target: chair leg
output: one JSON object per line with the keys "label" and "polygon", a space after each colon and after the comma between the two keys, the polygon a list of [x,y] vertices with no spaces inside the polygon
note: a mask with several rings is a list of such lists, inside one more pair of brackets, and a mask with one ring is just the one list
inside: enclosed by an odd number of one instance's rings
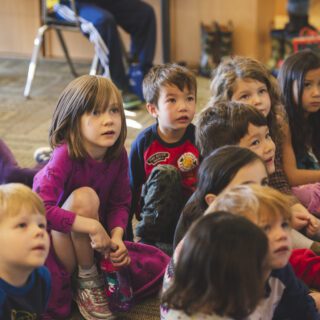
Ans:
{"label": "chair leg", "polygon": [[98,72],[99,63],[99,59],[97,54],[95,54],[93,59],[89,73],[91,75],[96,75]]}
{"label": "chair leg", "polygon": [[71,59],[66,45],[63,37],[62,34],[61,30],[57,29],[55,29],[59,40],[63,51],[65,55],[67,61],[70,68],[71,73],[75,76],[73,77],[78,77],[78,76],[77,72],[76,72],[73,64]]}
{"label": "chair leg", "polygon": [[38,30],[37,35],[34,41],[34,46],[31,59],[28,70],[27,79],[24,91],[24,96],[29,99],[32,84],[34,77],[36,69],[38,56],[42,43],[43,39],[43,36],[45,32],[48,28],[50,26],[46,25],[42,25]]}

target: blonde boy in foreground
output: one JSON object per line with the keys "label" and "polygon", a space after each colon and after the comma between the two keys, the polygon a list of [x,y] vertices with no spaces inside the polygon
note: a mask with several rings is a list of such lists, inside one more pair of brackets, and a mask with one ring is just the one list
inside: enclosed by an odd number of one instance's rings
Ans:
{"label": "blonde boy in foreground", "polygon": [[44,312],[49,297],[51,285],[49,272],[43,265],[47,257],[49,250],[49,238],[46,228],[46,223],[45,210],[42,202],[38,196],[27,187],[21,184],[12,183],[0,186],[0,291],[0,319],[40,319],[41,314]]}

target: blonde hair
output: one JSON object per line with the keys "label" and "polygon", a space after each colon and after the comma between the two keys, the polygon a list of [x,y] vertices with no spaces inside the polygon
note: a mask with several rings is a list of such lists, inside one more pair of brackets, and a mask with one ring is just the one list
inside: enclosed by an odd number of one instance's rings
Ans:
{"label": "blonde hair", "polygon": [[81,131],[80,120],[82,115],[94,111],[105,111],[109,106],[110,100],[114,97],[120,110],[121,120],[121,131],[117,140],[113,146],[109,148],[105,156],[104,160],[110,160],[118,157],[123,149],[127,133],[126,123],[122,99],[119,91],[110,79],[100,76],[84,75],[74,80],[65,88],[60,97],[54,112],[51,125],[49,131],[49,139],[51,147],[53,148],[63,143],[67,143],[69,154],[72,159],[83,159],[88,155],[82,143],[83,140]]}
{"label": "blonde hair", "polygon": [[251,220],[255,219],[255,220],[260,221],[265,218],[268,220],[272,220],[279,215],[282,217],[291,221],[291,212],[290,208],[292,204],[292,198],[272,188],[255,184],[249,185],[238,185],[227,190],[218,196],[205,212],[205,214],[211,213],[222,210],[229,211],[235,214],[241,215]]}
{"label": "blonde hair", "polygon": [[16,216],[20,214],[22,209],[25,209],[27,213],[33,214],[38,213],[45,216],[45,208],[43,203],[40,197],[28,187],[22,184],[18,183],[11,183],[9,184],[0,185],[0,221],[4,218],[8,217],[12,217]]}

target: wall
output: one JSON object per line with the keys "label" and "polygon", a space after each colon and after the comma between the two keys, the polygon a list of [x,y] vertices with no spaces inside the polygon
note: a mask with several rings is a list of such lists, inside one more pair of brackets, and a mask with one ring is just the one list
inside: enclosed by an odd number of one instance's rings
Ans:
{"label": "wall", "polygon": [[[170,0],[171,16],[171,61],[178,61],[183,60],[190,64],[198,64],[200,56],[200,22],[211,23],[215,20],[223,24],[231,20],[234,26],[234,53],[251,56],[266,62],[270,54],[269,32],[272,26],[273,19],[278,27],[283,27],[287,20],[286,9],[286,0]],[[39,0],[1,0],[0,13],[0,54],[30,57],[33,46],[33,42],[37,29],[40,24],[39,11]],[[69,34],[66,37],[72,56],[81,59],[92,59],[93,49],[89,41],[80,34]],[[160,0],[145,0],[155,8],[158,27],[156,56],[155,63],[162,62]],[[46,56],[61,57],[62,55],[56,36],[51,34],[46,39]],[[310,22],[320,28],[320,1],[311,1]],[[126,44],[130,43],[128,37],[124,36]]]}

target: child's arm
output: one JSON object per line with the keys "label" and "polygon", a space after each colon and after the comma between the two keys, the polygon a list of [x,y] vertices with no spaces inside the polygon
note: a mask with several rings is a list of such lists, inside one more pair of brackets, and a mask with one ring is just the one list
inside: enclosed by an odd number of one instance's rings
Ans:
{"label": "child's arm", "polygon": [[108,256],[110,249],[114,249],[117,247],[111,243],[111,239],[105,229],[99,221],[94,219],[88,218],[78,215],[76,215],[71,231],[75,232],[88,234],[91,240],[91,244],[92,248]]}
{"label": "child's arm", "polygon": [[291,139],[291,135],[289,127],[287,123],[282,124],[284,135],[284,139],[282,148],[283,156],[283,164],[284,170],[288,178],[290,185],[293,186],[301,185],[311,183],[320,182],[320,170],[314,170],[298,169],[295,154],[292,146]]}

